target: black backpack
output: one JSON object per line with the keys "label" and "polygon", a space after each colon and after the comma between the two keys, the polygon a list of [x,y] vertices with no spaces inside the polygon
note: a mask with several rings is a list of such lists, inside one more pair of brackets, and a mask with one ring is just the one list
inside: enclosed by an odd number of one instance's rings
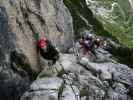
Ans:
{"label": "black backpack", "polygon": [[49,40],[48,42],[47,46],[47,50],[45,52],[43,49],[39,49],[40,53],[44,59],[50,60],[54,61],[53,62],[54,65],[59,58],[59,53],[56,49]]}

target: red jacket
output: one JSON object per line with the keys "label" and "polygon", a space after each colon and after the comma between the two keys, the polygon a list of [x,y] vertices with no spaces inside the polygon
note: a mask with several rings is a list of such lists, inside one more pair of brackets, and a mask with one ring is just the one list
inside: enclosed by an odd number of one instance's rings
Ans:
{"label": "red jacket", "polygon": [[83,52],[86,56],[87,52],[89,55],[90,51],[90,48],[86,47],[86,43],[85,45],[84,40],[81,39],[79,42],[81,46],[81,49],[83,49]]}
{"label": "red jacket", "polygon": [[37,46],[40,48],[42,48],[46,47],[48,43],[46,39],[39,39],[37,42]]}

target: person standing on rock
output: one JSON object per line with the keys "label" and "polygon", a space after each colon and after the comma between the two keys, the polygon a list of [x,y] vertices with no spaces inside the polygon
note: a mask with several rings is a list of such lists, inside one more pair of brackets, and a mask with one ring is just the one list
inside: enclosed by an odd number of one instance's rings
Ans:
{"label": "person standing on rock", "polygon": [[81,34],[81,36],[80,40],[76,43],[76,47],[79,48],[79,52],[82,52],[83,56],[86,56],[91,58],[94,57],[92,58],[96,57],[97,59],[97,48],[98,50],[101,46],[101,42],[100,38],[96,38],[95,34],[93,33],[87,32],[85,32]]}
{"label": "person standing on rock", "polygon": [[79,44],[81,46],[78,46],[79,50],[80,48],[83,53],[83,55],[89,55],[91,52],[91,47],[93,39],[93,34],[84,32],[84,33],[81,34],[81,38],[80,39],[76,44]]}

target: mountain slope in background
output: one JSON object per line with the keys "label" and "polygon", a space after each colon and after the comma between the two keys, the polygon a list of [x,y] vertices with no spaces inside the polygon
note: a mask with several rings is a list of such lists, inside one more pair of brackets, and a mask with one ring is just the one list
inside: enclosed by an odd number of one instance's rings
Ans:
{"label": "mountain slope in background", "polygon": [[100,21],[103,25],[105,29],[106,30],[110,32],[110,34],[111,34],[118,39],[120,43],[130,48],[133,48],[133,30],[132,32],[133,28],[133,7],[132,9],[133,5],[132,6],[133,2],[132,0],[99,0],[101,1],[97,0],[87,0],[87,4],[89,8],[90,8],[97,19],[100,20]]}
{"label": "mountain slope in background", "polygon": [[[87,29],[92,29],[97,32],[97,34],[103,37],[107,40],[109,39],[108,43],[112,46],[108,49],[116,58],[117,58],[119,62],[124,63],[130,66],[131,67],[133,67],[133,42],[133,32],[132,34],[133,24],[132,22],[133,18],[133,12],[131,0],[127,1],[121,0],[77,0],[64,0],[64,2],[69,9],[72,14],[74,21],[73,19],[75,33],[78,37],[80,32],[81,31]],[[119,44],[120,46],[116,45]]]}

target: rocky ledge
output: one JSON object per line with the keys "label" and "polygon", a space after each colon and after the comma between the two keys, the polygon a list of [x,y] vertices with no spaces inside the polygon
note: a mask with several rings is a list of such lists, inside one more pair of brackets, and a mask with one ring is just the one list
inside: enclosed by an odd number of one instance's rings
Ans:
{"label": "rocky ledge", "polygon": [[[133,74],[133,70],[127,66],[116,62],[109,62],[105,61],[99,62],[91,62],[85,58],[83,57],[77,64],[76,56],[73,54],[61,54],[60,64],[58,61],[56,65],[44,70],[33,83],[30,87],[29,91],[28,91],[22,96],[21,100],[44,100],[45,97],[45,100],[132,100],[133,86],[133,78],[132,80]],[[52,70],[51,72],[49,71]]]}

